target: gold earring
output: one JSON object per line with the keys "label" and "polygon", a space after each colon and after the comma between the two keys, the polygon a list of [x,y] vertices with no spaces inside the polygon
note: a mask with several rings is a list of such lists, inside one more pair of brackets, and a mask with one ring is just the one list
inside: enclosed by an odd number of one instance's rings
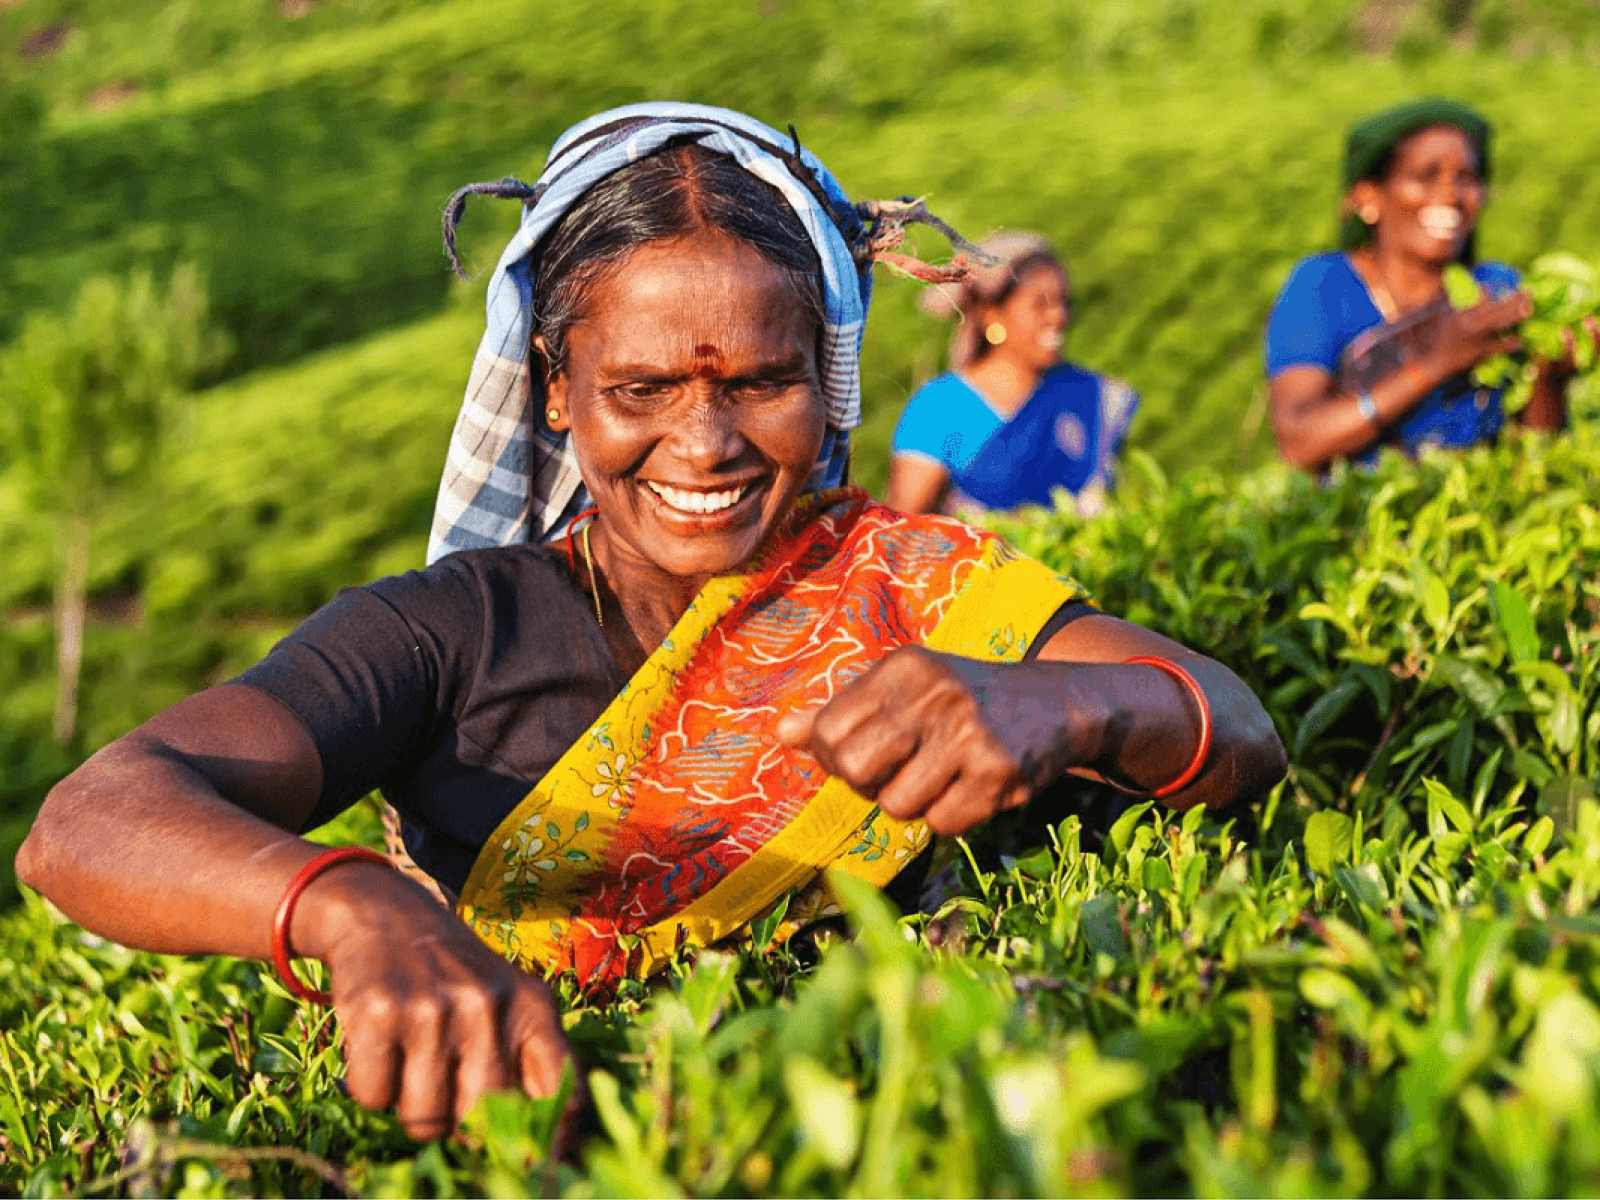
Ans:
{"label": "gold earring", "polygon": [[547,409],[547,419],[549,423],[553,424],[560,419],[561,414],[558,408],[553,406]]}
{"label": "gold earring", "polygon": [[999,346],[1007,340],[1007,331],[1004,325],[998,322],[993,322],[986,327],[984,331],[985,340],[992,346]]}

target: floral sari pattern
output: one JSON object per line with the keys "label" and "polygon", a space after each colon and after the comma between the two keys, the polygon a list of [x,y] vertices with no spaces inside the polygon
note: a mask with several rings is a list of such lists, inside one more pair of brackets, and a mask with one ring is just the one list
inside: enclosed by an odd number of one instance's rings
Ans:
{"label": "floral sari pattern", "polygon": [[651,973],[685,943],[705,945],[729,936],[791,896],[779,937],[834,910],[822,870],[843,869],[882,886],[917,856],[931,837],[920,821],[898,822],[821,769],[807,753],[778,744],[771,730],[782,713],[823,703],[896,646],[912,644],[998,661],[1022,659],[1038,629],[1081,588],[1017,554],[992,534],[940,517],[907,518],[847,488],[804,499],[781,537],[743,572],[714,578],[614,701],[496,830],[474,863],[457,910],[487,944],[532,971],[573,970],[589,987]]}

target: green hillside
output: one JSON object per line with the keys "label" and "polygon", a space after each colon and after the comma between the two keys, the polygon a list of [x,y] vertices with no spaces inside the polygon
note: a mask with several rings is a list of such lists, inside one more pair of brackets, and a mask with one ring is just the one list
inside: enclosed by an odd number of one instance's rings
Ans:
{"label": "green hillside", "polygon": [[[999,226],[1034,226],[1053,236],[1074,269],[1081,305],[1073,352],[1137,386],[1146,406],[1132,437],[1170,467],[1259,461],[1265,449],[1252,403],[1260,323],[1287,266],[1331,237],[1339,132],[1353,115],[1421,91],[1470,96],[1500,124],[1501,170],[1483,241],[1486,251],[1519,263],[1552,245],[1592,254],[1596,191],[1585,166],[1600,120],[1588,99],[1600,30],[1596,8],[1576,2],[1321,4],[1292,0],[1221,6],[1174,0],[1108,5],[1062,0],[1014,12],[968,2],[878,6],[836,1],[724,5],[704,0],[606,6],[509,2],[314,4],[301,20],[284,17],[292,2],[219,5],[30,0],[0,12],[11,113],[38,109],[40,126],[7,122],[9,286],[0,302],[0,328],[30,308],[63,306],[84,269],[188,257],[201,262],[240,350],[231,370],[241,373],[428,315],[449,295],[434,219],[443,198],[460,181],[536,170],[552,137],[574,118],[613,103],[670,95],[744,107],[780,125],[793,120],[858,195],[922,193],[973,234]],[[916,376],[934,369],[944,333],[913,316],[910,287],[889,288],[871,337],[865,479],[881,479],[881,436]],[[468,217],[474,263],[490,265],[507,217]]]}

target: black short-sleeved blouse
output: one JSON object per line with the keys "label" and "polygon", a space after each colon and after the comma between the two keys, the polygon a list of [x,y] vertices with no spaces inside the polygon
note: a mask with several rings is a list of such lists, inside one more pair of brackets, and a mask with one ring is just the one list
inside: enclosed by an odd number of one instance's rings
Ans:
{"label": "black short-sleeved blouse", "polygon": [[[267,693],[290,710],[308,729],[323,763],[323,791],[306,827],[321,825],[376,788],[402,815],[406,847],[420,867],[458,894],[480,849],[508,814],[601,714],[627,680],[562,552],[548,547],[517,546],[456,552],[426,568],[343,591],[278,644],[263,661],[231,681]],[[1093,608],[1076,600],[1063,606],[1034,640],[1029,656],[1063,625]]]}

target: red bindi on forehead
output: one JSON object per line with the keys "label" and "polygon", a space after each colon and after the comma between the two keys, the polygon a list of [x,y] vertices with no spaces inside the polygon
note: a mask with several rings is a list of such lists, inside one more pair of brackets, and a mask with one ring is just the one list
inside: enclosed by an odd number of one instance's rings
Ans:
{"label": "red bindi on forehead", "polygon": [[712,343],[700,343],[694,347],[695,368],[694,375],[698,378],[714,378],[724,370],[724,360],[721,351]]}

